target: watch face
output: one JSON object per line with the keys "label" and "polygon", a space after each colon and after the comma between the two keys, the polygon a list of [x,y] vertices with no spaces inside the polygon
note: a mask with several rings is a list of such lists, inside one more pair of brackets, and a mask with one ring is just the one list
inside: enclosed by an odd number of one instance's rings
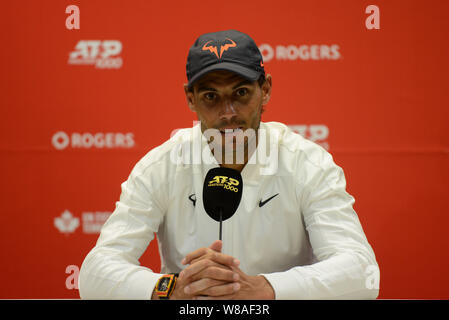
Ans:
{"label": "watch face", "polygon": [[161,291],[166,291],[168,287],[168,285],[170,281],[170,279],[168,278],[164,278],[160,281],[158,290]]}

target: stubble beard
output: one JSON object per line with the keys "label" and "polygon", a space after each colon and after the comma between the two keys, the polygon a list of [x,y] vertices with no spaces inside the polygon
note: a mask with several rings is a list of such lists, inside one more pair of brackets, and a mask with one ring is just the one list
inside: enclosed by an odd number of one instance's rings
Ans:
{"label": "stubble beard", "polygon": [[[201,129],[207,140],[212,152],[219,164],[230,164],[237,165],[246,164],[256,150],[258,143],[258,132],[260,127],[261,117],[261,109],[259,109],[258,115],[253,118],[253,124],[248,128],[244,130],[238,130],[232,133],[220,133],[221,139],[218,143],[214,142],[216,134],[212,140],[206,131],[211,129],[219,132],[220,127],[226,126],[226,124],[221,124],[215,128],[207,128],[201,120]],[[240,125],[246,123],[236,122],[237,123],[232,122],[228,125]],[[214,151],[218,149],[221,150],[221,156]]]}

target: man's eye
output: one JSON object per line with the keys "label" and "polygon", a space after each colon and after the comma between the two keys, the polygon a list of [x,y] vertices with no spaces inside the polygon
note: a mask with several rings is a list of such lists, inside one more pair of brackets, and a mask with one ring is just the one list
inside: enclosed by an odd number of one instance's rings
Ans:
{"label": "man's eye", "polygon": [[238,96],[242,97],[246,95],[247,95],[248,91],[248,89],[246,88],[241,88],[239,89],[238,89],[236,93],[237,93]]}
{"label": "man's eye", "polygon": [[208,93],[207,93],[204,95],[205,99],[211,101],[215,99],[216,95],[215,93],[210,92]]}

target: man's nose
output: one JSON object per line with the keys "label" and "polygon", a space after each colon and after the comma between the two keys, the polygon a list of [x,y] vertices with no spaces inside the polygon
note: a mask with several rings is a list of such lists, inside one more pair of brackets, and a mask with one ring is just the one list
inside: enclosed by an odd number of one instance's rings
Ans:
{"label": "man's nose", "polygon": [[231,120],[232,118],[232,117],[236,116],[236,112],[234,107],[231,101],[225,101],[220,114],[220,118],[228,120]]}

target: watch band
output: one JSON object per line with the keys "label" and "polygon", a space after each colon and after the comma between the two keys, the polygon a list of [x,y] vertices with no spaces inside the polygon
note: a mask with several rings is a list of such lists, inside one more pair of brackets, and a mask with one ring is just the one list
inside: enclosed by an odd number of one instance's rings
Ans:
{"label": "watch band", "polygon": [[176,283],[177,279],[179,275],[178,273],[172,273],[164,275],[157,281],[155,288],[155,292],[161,300],[169,299],[174,290]]}

